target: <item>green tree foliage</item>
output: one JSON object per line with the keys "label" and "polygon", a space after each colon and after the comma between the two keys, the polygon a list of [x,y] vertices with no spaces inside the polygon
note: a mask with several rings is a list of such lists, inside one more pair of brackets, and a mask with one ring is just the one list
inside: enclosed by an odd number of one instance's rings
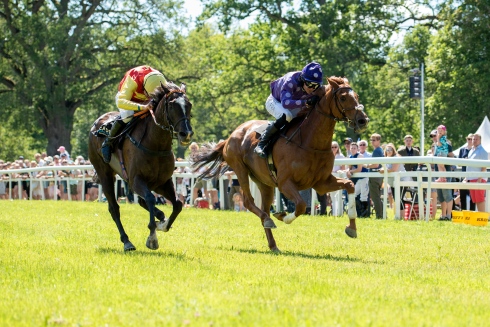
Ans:
{"label": "green tree foliage", "polygon": [[432,128],[442,123],[448,127],[448,137],[458,146],[465,142],[464,137],[469,133],[477,130],[485,115],[489,115],[488,91],[490,87],[490,2],[470,0],[461,2],[450,1],[443,12],[446,24],[439,32],[430,45],[428,71],[430,75],[429,86],[432,93],[427,102],[429,122]]}
{"label": "green tree foliage", "polygon": [[[151,55],[161,58],[171,52],[175,33],[169,21],[177,8],[174,2],[161,2],[129,0],[123,3],[99,0],[23,1],[2,1],[0,5],[0,25],[3,37],[0,41],[0,92],[5,102],[4,113],[9,114],[22,108],[25,117],[34,120],[38,129],[41,129],[47,142],[47,153],[54,154],[59,145],[64,145],[70,150],[75,111],[84,105],[88,108],[98,107],[108,109],[108,97],[112,103],[117,84],[126,70],[134,66],[147,63]],[[162,29],[161,21],[167,21],[167,30]]]}
{"label": "green tree foliage", "polygon": [[270,119],[264,108],[264,103],[269,93],[269,83],[276,77],[278,71],[286,72],[285,63],[276,59],[282,52],[281,48],[276,46],[270,37],[268,26],[255,26],[248,30],[239,30],[229,35],[214,31],[210,26],[206,25],[191,32],[185,42],[183,57],[186,65],[181,67],[180,76],[188,76],[188,92],[193,104],[193,126],[195,133],[195,140],[200,142],[207,141],[217,141],[228,136],[239,124],[251,119]]}
{"label": "green tree foliage", "polygon": [[382,135],[384,141],[391,142],[398,145],[402,145],[404,135],[412,134],[416,140],[419,140],[421,122],[420,101],[409,98],[409,85],[408,81],[412,69],[419,68],[427,56],[427,51],[431,36],[428,28],[418,24],[404,36],[403,41],[398,45],[392,47],[387,55],[386,64],[380,68],[372,65],[367,65],[366,69],[359,78],[360,84],[367,87],[363,89],[362,94],[366,103],[371,122],[368,128],[368,134],[376,132]]}
{"label": "green tree foliage", "polygon": [[[372,121],[365,135],[356,135],[342,124],[337,124],[336,137],[366,138],[370,133],[379,132],[385,140],[400,145],[405,134],[420,135],[420,102],[408,98],[410,70],[424,63],[426,70],[425,136],[440,123],[448,125],[450,138],[457,145],[462,136],[476,130],[488,108],[486,93],[490,86],[488,49],[489,39],[489,4],[477,0],[441,2],[390,0],[365,1],[353,0],[342,1],[306,0],[299,1],[203,0],[205,11],[197,28],[182,37],[179,4],[171,1],[125,1],[124,5],[104,0],[21,1],[3,1],[0,5],[0,28],[4,36],[0,41],[0,99],[3,105],[0,117],[14,132],[2,130],[0,136],[22,135],[26,145],[21,149],[27,153],[46,147],[52,155],[59,145],[73,146],[72,152],[86,154],[88,131],[93,121],[102,113],[116,109],[113,101],[117,86],[126,69],[143,64],[150,64],[164,73],[170,81],[187,83],[189,97],[193,103],[193,126],[197,142],[214,141],[228,137],[237,126],[250,119],[272,119],[264,107],[271,81],[290,71],[299,70],[308,62],[314,60],[323,64],[325,75],[346,76],[359,95]],[[255,17],[248,27],[234,28],[236,20]],[[204,23],[204,18],[213,17],[219,28],[214,28]],[[12,153],[0,147],[0,155]],[[178,149],[178,156],[183,156],[184,149]]]}
{"label": "green tree foliage", "polygon": [[[251,27],[269,26],[269,35],[288,57],[286,66],[292,70],[299,70],[307,61],[316,60],[322,64],[327,76],[335,75],[348,77],[352,86],[360,95],[361,102],[365,104],[369,115],[373,117],[370,132],[384,132],[388,129],[386,123],[403,125],[407,121],[412,128],[416,112],[408,109],[416,108],[416,103],[402,98],[408,85],[404,77],[410,67],[401,67],[396,78],[389,71],[398,65],[395,61],[388,64],[393,33],[401,31],[409,20],[419,22],[428,28],[436,26],[438,19],[435,8],[431,8],[427,2],[414,2],[384,0],[376,1],[320,1],[304,0],[299,2],[283,1],[267,1],[208,0],[203,18],[213,16],[218,17],[220,25],[225,32],[235,20],[256,15],[256,23]],[[407,44],[403,51],[413,48],[404,55],[416,57],[419,62],[412,61],[416,68],[425,56],[421,53],[426,50],[423,45],[424,39],[414,34],[414,44]],[[349,136],[356,138],[361,137],[341,124],[337,124],[338,137]],[[278,70],[273,78],[279,77],[283,72]],[[403,133],[403,128],[398,128],[397,137]],[[384,98],[384,103],[379,103],[381,92]],[[398,88],[395,98],[390,97]],[[392,129],[388,136],[395,136]],[[386,84],[396,82],[395,87]],[[378,84],[380,89],[372,88]],[[381,76],[384,80],[378,81]]]}

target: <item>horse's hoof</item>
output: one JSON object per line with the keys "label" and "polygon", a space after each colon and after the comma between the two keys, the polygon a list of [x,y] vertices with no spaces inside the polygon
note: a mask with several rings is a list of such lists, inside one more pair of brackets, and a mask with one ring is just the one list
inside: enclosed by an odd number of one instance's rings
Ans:
{"label": "horse's hoof", "polygon": [[276,247],[272,248],[271,247],[271,251],[275,254],[281,254],[281,251]]}
{"label": "horse's hoof", "polygon": [[272,219],[268,218],[264,220],[264,228],[269,229],[273,229],[277,228]]}
{"label": "horse's hoof", "polygon": [[287,214],[286,212],[282,211],[283,212],[274,213],[273,216],[280,221],[283,221],[283,219]]}
{"label": "horse's hoof", "polygon": [[125,252],[134,251],[136,250],[135,246],[129,241],[124,244],[124,250]]}
{"label": "horse's hoof", "polygon": [[158,231],[168,232],[170,230],[167,228],[168,222],[170,220],[166,219],[168,220],[156,222],[157,227],[156,228],[157,232]]}
{"label": "horse's hoof", "polygon": [[345,233],[350,237],[353,238],[357,238],[357,232],[356,230],[351,228],[347,226],[345,229]]}
{"label": "horse's hoof", "polygon": [[146,244],[147,248],[151,249],[152,250],[157,250],[159,247],[158,240],[159,239],[155,238],[148,237]]}

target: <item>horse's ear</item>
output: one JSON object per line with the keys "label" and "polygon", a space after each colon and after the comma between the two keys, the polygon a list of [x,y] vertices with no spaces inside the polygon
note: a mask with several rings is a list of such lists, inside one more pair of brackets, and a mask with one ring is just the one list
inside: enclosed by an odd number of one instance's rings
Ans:
{"label": "horse's ear", "polygon": [[170,90],[169,88],[160,81],[160,85],[165,94],[167,94]]}
{"label": "horse's ear", "polygon": [[339,88],[339,84],[333,79],[331,78],[327,78],[328,82],[332,87],[334,89],[335,89]]}
{"label": "horse's ear", "polygon": [[186,84],[185,83],[181,83],[180,89],[181,89],[183,93],[186,93]]}

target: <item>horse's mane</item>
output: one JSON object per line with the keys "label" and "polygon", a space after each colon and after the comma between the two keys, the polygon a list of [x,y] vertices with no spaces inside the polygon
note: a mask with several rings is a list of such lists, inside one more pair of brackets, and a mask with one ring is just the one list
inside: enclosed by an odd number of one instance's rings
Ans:
{"label": "horse's mane", "polygon": [[[150,96],[154,102],[155,100],[158,104],[166,94],[165,90],[160,86],[155,89],[155,90]],[[175,84],[171,81],[168,81],[166,85],[166,88],[172,91],[173,90],[180,90],[180,88]]]}
{"label": "horse's mane", "polygon": [[350,83],[349,82],[347,78],[343,77],[332,76],[328,78],[333,81],[339,85],[346,84]]}
{"label": "horse's mane", "polygon": [[[331,77],[327,78],[331,81],[334,82],[340,86],[341,85],[349,85],[348,83],[348,79],[344,77],[331,76]],[[327,83],[328,84],[324,85],[313,92],[312,94],[322,97],[327,93],[328,89],[331,84]],[[311,108],[304,106],[298,114],[297,117],[301,117],[305,115],[309,112]]]}

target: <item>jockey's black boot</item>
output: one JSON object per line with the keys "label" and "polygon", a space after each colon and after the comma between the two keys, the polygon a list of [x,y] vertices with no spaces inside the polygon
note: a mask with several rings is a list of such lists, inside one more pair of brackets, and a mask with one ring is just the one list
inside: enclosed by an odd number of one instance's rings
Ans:
{"label": "jockey's black boot", "polygon": [[283,115],[273,123],[269,123],[269,124],[264,133],[261,137],[259,142],[254,150],[254,152],[262,158],[266,158],[267,156],[266,152],[264,150],[265,147],[277,131],[281,129],[288,123],[286,119],[286,115]]}
{"label": "jockey's black boot", "polygon": [[126,126],[126,122],[125,124],[122,120],[116,120],[113,125],[108,136],[102,145],[101,150],[103,158],[105,163],[110,163],[111,159],[112,147],[113,142],[115,141],[116,137],[120,130]]}

